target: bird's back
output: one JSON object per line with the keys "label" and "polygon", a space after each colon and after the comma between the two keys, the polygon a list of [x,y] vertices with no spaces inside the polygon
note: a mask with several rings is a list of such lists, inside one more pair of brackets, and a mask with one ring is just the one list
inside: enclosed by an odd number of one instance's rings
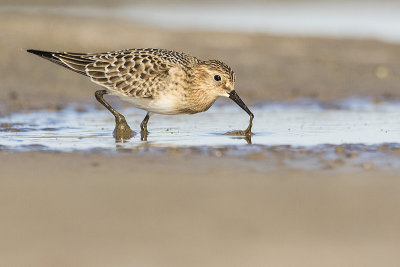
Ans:
{"label": "bird's back", "polygon": [[189,70],[201,61],[189,55],[171,50],[161,49],[146,48],[144,49],[131,49],[102,53],[90,53],[50,52],[35,50],[27,50],[30,52],[83,75],[90,77],[92,81],[105,87],[110,90],[123,94],[129,97],[152,98],[156,92],[159,92],[165,88],[171,68],[178,68],[185,72]]}

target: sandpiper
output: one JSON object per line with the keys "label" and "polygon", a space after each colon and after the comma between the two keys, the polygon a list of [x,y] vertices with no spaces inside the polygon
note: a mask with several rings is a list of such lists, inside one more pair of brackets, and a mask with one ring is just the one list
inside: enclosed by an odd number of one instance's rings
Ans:
{"label": "sandpiper", "polygon": [[50,52],[30,49],[26,51],[35,54],[80,74],[87,76],[94,82],[104,87],[106,89],[95,91],[95,98],[115,116],[116,126],[114,133],[116,140],[129,139],[133,133],[126,121],[124,116],[118,112],[102,98],[106,94],[112,94],[132,103],[135,107],[148,111],[140,125],[142,141],[147,139],[147,124],[152,113],[175,115],[173,114],[194,114],[208,110],[219,96],[229,97],[251,116],[248,128],[243,131],[236,131],[231,133],[247,136],[251,135],[252,121],[254,117],[252,113],[234,90],[235,74],[229,66],[219,60],[208,60],[204,61],[192,56],[171,50],[146,48],[147,49],[131,49],[102,53],[88,53]]}

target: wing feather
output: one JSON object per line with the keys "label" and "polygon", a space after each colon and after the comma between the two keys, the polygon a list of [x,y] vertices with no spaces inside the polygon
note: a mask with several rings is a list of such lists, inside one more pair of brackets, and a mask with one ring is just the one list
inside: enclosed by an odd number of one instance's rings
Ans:
{"label": "wing feather", "polygon": [[117,91],[133,97],[153,97],[157,90],[162,90],[162,86],[167,84],[170,68],[179,66],[184,69],[199,63],[198,59],[185,54],[173,51],[161,49],[130,49],[106,53],[90,54],[67,52],[50,52],[35,50],[29,50],[27,51],[38,55],[64,67],[76,72],[90,77],[92,81],[107,88],[107,89]]}

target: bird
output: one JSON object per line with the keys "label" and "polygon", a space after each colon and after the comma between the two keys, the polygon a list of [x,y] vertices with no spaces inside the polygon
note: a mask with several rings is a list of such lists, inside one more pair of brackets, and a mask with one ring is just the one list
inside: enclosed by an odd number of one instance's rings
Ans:
{"label": "bird", "polygon": [[228,65],[218,60],[201,60],[188,54],[172,50],[153,48],[135,48],[109,52],[97,53],[52,52],[32,49],[28,49],[27,52],[34,54],[82,75],[87,76],[93,82],[104,88],[95,92],[95,98],[114,115],[116,123],[114,134],[115,140],[125,140],[130,138],[133,132],[127,123],[125,117],[114,109],[104,98],[105,94],[115,95],[131,103],[137,108],[148,111],[140,125],[141,131],[141,139],[146,141],[148,136],[147,124],[152,114],[164,114],[168,115],[187,114],[194,114],[208,110],[219,97],[228,97],[241,107],[250,117],[249,127],[244,131],[236,131],[231,133],[242,135],[251,135],[251,129],[254,115],[241,99],[234,89],[235,73]]}

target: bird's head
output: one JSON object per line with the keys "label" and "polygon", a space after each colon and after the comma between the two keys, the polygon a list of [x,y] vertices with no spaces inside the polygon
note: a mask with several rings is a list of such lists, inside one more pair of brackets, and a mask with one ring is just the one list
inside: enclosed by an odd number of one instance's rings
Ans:
{"label": "bird's head", "polygon": [[202,93],[207,94],[215,98],[222,96],[223,97],[228,97],[236,103],[252,117],[254,117],[252,113],[241,99],[234,89],[235,75],[233,71],[229,66],[222,62],[217,60],[207,60],[199,63],[196,67],[194,73],[194,86],[201,89]]}
{"label": "bird's head", "polygon": [[217,97],[222,96],[229,97],[229,93],[234,90],[235,74],[231,68],[223,62],[216,60],[207,60],[209,61],[204,61],[197,65],[195,69],[195,82],[197,86],[205,90],[206,93],[213,95]]}

